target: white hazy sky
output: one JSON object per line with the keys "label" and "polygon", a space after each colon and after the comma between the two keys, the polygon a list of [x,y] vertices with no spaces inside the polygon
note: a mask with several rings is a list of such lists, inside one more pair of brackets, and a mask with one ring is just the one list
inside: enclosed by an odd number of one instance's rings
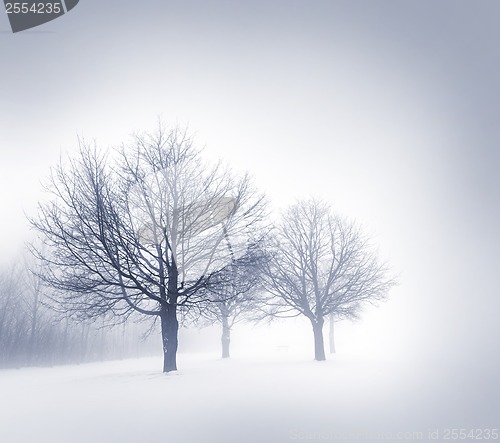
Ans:
{"label": "white hazy sky", "polygon": [[31,213],[40,194],[40,183],[61,154],[74,151],[79,134],[106,147],[126,140],[131,131],[152,128],[160,115],[164,121],[189,126],[209,157],[225,159],[238,170],[249,170],[278,209],[299,197],[314,195],[327,199],[340,211],[363,222],[402,281],[389,302],[376,311],[369,310],[359,330],[367,331],[362,345],[377,353],[384,349],[415,359],[423,369],[435,365],[446,371],[474,364],[475,376],[499,386],[495,370],[498,366],[499,303],[495,277],[498,267],[499,176],[500,58],[499,2],[493,1],[355,1],[164,1],[84,0],[70,13],[31,32],[10,35],[6,16],[0,14],[0,45],[2,69],[0,75],[0,242],[3,262],[15,256],[28,235],[23,210]]}

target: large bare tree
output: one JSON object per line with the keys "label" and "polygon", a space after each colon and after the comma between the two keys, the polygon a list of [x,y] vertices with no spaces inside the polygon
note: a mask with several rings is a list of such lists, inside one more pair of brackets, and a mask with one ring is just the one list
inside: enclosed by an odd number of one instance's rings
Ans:
{"label": "large bare tree", "polygon": [[78,157],[53,169],[48,189],[52,196],[51,201],[39,204],[39,216],[30,220],[41,236],[46,252],[34,251],[45,263],[44,280],[59,291],[58,304],[63,309],[84,318],[113,314],[124,321],[134,314],[146,315],[160,320],[164,357],[163,372],[177,370],[176,358],[178,345],[178,311],[206,300],[206,289],[221,279],[216,278],[233,260],[226,244],[229,238],[233,246],[233,254],[244,254],[254,226],[260,219],[264,207],[263,198],[255,193],[248,176],[236,178],[220,164],[209,165],[184,130],[159,128],[157,132],[137,135],[132,143],[110,153],[102,153],[96,147],[82,143]]}
{"label": "large bare tree", "polygon": [[284,214],[280,223],[276,227],[268,252],[272,258],[262,262],[262,273],[265,288],[268,293],[264,298],[264,314],[279,317],[304,315],[311,321],[314,337],[315,360],[325,360],[323,328],[325,318],[334,314],[335,318],[354,317],[365,303],[374,303],[385,298],[389,290],[396,282],[389,275],[387,266],[378,259],[375,252],[356,224],[334,214],[328,204],[315,200],[300,201],[288,209]]}

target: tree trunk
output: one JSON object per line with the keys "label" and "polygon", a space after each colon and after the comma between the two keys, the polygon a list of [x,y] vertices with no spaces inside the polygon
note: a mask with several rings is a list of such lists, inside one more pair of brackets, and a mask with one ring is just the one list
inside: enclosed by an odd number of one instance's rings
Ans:
{"label": "tree trunk", "polygon": [[312,321],[314,337],[315,356],[315,360],[320,361],[326,360],[325,352],[324,348],[323,329],[324,320],[322,319]]}
{"label": "tree trunk", "polygon": [[178,322],[176,314],[176,305],[169,304],[161,307],[161,327],[163,351],[163,372],[165,373],[177,370],[176,357],[178,346]]}
{"label": "tree trunk", "polygon": [[228,317],[223,315],[222,318],[222,334],[221,338],[222,348],[222,358],[229,358],[230,356],[230,328],[229,324]]}
{"label": "tree trunk", "polygon": [[335,348],[334,331],[334,317],[332,314],[329,319],[329,349],[331,354],[332,354],[336,352]]}
{"label": "tree trunk", "polygon": [[163,352],[163,372],[166,373],[177,370],[177,364],[176,360],[178,347],[178,332],[179,326],[177,316],[178,282],[178,271],[174,256],[172,256],[170,266],[168,266],[168,282],[167,291],[161,294],[162,298],[168,302],[161,305],[160,311]]}

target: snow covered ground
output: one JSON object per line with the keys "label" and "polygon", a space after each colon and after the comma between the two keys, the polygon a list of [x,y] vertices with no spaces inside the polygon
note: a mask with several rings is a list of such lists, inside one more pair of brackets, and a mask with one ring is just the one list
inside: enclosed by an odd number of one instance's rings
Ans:
{"label": "snow covered ground", "polygon": [[163,443],[171,442],[246,443],[301,441],[428,441],[428,433],[439,430],[441,436],[446,428],[494,427],[494,417],[500,417],[490,404],[485,405],[486,392],[464,387],[460,392],[454,389],[460,385],[442,373],[431,379],[429,375],[409,362],[404,364],[337,354],[325,362],[310,361],[304,354],[291,355],[286,349],[274,355],[242,356],[229,360],[220,360],[216,354],[179,354],[179,371],[169,374],[161,374],[161,358],[151,358],[49,368],[30,368],[0,371],[0,443],[81,443],[134,442]]}

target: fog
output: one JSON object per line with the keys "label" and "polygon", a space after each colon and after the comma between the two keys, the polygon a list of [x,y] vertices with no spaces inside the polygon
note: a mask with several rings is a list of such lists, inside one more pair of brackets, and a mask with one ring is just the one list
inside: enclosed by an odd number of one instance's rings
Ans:
{"label": "fog", "polygon": [[[292,402],[295,381],[287,378],[286,361],[303,384],[314,372],[311,327],[297,319],[268,325],[236,324],[232,340],[235,373],[224,367],[228,377],[253,373],[246,364],[270,361],[261,373],[275,378],[283,403],[275,399],[275,406],[324,401],[339,417],[333,424],[320,414],[296,432],[364,429],[386,431],[455,428],[496,428],[500,414],[499,297],[494,278],[498,269],[500,162],[498,143],[499,94],[498,3],[493,1],[315,1],[230,2],[226,1],[142,2],[85,0],[66,15],[37,29],[41,32],[10,33],[6,15],[0,17],[0,48],[3,56],[0,89],[0,180],[2,267],[21,259],[23,244],[31,238],[25,214],[33,214],[42,193],[41,184],[60,157],[76,152],[79,135],[107,148],[127,141],[133,132],[154,128],[158,118],[169,124],[187,126],[209,159],[226,161],[236,172],[249,171],[276,213],[298,199],[316,196],[330,202],[336,210],[361,222],[400,281],[380,307],[365,307],[358,322],[341,321],[336,327],[337,355],[329,357],[318,378],[326,383],[331,368],[352,387],[364,392],[353,396],[335,380],[327,395],[338,396],[345,410],[320,392],[309,397],[302,389]],[[181,329],[180,350],[186,363],[182,377],[164,380],[170,385],[182,379],[174,394],[191,391],[194,399],[180,407],[187,414],[204,382],[192,353],[213,353],[199,358],[199,367],[215,372],[220,332],[210,327]],[[240,390],[241,398],[226,397],[219,410],[241,406],[247,421],[255,414],[255,436],[263,441],[285,441],[292,438],[285,412],[271,423],[256,398],[247,403],[248,388]],[[147,360],[103,368],[115,375],[126,371],[125,389],[132,385],[130,399],[141,397],[141,387],[160,365]],[[109,385],[94,364],[88,374],[92,390],[113,394],[118,382]],[[185,441],[212,441],[210,430],[222,441],[236,441],[207,423],[206,434]],[[34,368],[19,372],[0,371],[2,385],[17,377],[22,384]],[[42,408],[52,379],[49,374],[37,400]],[[14,411],[23,405],[11,406],[3,395],[1,409]],[[359,421],[345,413],[362,407]],[[274,426],[267,440],[262,430]],[[185,380],[197,372],[193,386]],[[272,388],[267,380],[259,394]],[[136,372],[143,378],[134,386]]]}

